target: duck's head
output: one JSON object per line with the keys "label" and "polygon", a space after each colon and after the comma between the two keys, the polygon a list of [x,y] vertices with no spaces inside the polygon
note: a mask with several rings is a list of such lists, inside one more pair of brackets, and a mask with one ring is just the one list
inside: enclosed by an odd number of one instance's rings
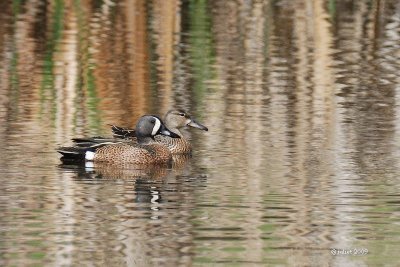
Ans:
{"label": "duck's head", "polygon": [[189,114],[182,110],[177,109],[179,110],[169,110],[165,116],[165,120],[166,124],[171,130],[183,128],[183,127],[188,126],[200,129],[201,130],[208,131],[208,128],[194,120]]}
{"label": "duck's head", "polygon": [[174,138],[180,138],[180,136],[169,130],[158,116],[152,115],[143,115],[139,120],[136,125],[135,131],[139,142],[142,140],[148,139],[149,138],[153,139],[157,135],[162,135]]}

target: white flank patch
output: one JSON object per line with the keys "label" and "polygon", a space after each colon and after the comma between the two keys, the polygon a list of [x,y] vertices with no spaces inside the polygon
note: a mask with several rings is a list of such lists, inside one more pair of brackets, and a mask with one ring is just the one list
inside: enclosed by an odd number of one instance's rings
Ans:
{"label": "white flank patch", "polygon": [[87,151],[85,154],[85,159],[89,161],[93,161],[95,154],[95,153],[91,151]]}
{"label": "white flank patch", "polygon": [[85,162],[85,171],[93,171],[94,165],[95,164],[91,161],[89,162]]}
{"label": "white flank patch", "polygon": [[156,134],[160,128],[161,127],[161,123],[159,119],[158,118],[154,118],[156,119],[154,129],[153,127],[152,134],[153,136],[156,135]]}

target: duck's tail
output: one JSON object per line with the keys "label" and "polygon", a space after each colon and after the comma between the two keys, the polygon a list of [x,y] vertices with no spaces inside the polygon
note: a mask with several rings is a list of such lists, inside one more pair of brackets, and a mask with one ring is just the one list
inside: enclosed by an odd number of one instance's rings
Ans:
{"label": "duck's tail", "polygon": [[89,147],[80,147],[76,146],[74,147],[61,147],[57,149],[57,152],[61,154],[61,156],[62,154],[61,161],[65,162],[69,162],[73,161],[74,162],[84,162],[84,161],[89,159],[90,155],[93,154],[94,156],[95,148]]}

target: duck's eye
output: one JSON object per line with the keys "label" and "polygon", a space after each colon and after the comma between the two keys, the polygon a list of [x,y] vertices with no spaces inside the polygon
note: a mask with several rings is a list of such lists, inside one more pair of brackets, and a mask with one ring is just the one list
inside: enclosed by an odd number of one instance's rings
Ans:
{"label": "duck's eye", "polygon": [[180,116],[184,117],[186,115],[183,113],[179,113]]}
{"label": "duck's eye", "polygon": [[155,119],[150,120],[151,123],[154,124],[155,124]]}

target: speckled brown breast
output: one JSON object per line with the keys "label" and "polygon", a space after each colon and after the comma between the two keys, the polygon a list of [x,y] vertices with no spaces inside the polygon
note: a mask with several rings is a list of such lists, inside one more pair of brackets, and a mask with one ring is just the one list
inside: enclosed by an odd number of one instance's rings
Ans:
{"label": "speckled brown breast", "polygon": [[171,161],[171,153],[167,147],[163,145],[156,142],[146,145],[141,145],[135,144],[131,143],[123,143],[108,145],[102,147],[96,150],[94,158],[94,162],[123,162],[135,164],[146,164],[167,163]]}
{"label": "speckled brown breast", "polygon": [[168,147],[172,154],[190,154],[192,150],[191,147],[190,143],[184,138],[174,138],[162,136],[156,136],[155,139],[156,141],[161,143]]}

